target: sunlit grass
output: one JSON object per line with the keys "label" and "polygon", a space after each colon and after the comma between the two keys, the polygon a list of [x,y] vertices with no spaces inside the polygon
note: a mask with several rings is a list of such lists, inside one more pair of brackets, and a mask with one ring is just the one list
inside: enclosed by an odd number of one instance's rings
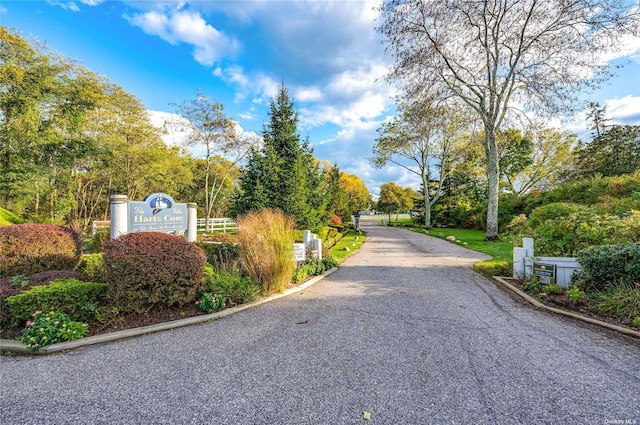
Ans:
{"label": "sunlit grass", "polygon": [[365,239],[365,234],[355,230],[351,230],[342,237],[329,251],[332,257],[336,259],[340,263],[355,251],[360,248]]}

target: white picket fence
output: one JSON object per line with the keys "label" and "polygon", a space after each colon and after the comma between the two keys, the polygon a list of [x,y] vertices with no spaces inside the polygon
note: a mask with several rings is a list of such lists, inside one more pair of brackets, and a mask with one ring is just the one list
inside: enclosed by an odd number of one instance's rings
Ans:
{"label": "white picket fence", "polygon": [[[238,227],[235,221],[230,218],[209,218],[210,232],[213,233],[225,233],[235,231]],[[200,233],[204,232],[206,228],[206,218],[199,218],[197,221],[197,231]]]}
{"label": "white picket fence", "polygon": [[[211,233],[224,233],[236,231],[238,227],[235,221],[230,218],[210,218],[209,221]],[[99,229],[110,229],[111,221],[92,221],[92,235],[95,236]],[[206,218],[201,218],[197,220],[197,233],[204,233],[206,226]]]}

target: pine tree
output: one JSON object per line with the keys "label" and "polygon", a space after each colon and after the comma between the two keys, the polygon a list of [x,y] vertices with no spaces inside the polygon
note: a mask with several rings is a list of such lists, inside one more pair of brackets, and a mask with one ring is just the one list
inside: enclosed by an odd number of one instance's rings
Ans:
{"label": "pine tree", "polygon": [[234,214],[239,215],[247,211],[265,208],[277,208],[294,217],[298,226],[306,229],[319,230],[326,218],[323,213],[325,202],[321,192],[322,188],[322,180],[318,161],[314,158],[308,140],[302,141],[297,128],[299,118],[286,88],[282,85],[276,97],[270,104],[269,121],[263,128],[264,147],[252,153],[240,179],[240,191],[235,198]]}

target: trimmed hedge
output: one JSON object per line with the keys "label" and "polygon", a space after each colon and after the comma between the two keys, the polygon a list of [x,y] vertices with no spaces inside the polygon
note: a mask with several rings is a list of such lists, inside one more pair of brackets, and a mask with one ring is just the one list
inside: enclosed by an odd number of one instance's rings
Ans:
{"label": "trimmed hedge", "polygon": [[186,241],[181,237],[155,232],[139,232],[121,236],[117,239],[105,242],[103,246],[103,254],[106,270],[106,280],[108,284],[107,297],[112,306],[118,308],[121,313],[133,312],[141,313],[155,306],[164,306],[181,305],[195,301],[202,285],[203,270],[206,259],[204,251],[194,244]]}
{"label": "trimmed hedge", "polygon": [[22,224],[0,227],[0,277],[20,275],[29,275],[43,271],[52,270],[73,270],[78,263],[82,252],[82,245],[78,234],[70,228],[47,224],[26,223]]}
{"label": "trimmed hedge", "polygon": [[38,286],[27,290],[19,294],[7,297],[5,301],[7,311],[4,318],[10,326],[21,327],[26,321],[31,319],[35,311],[57,311],[67,314],[74,320],[85,321],[93,318],[95,309],[105,301],[107,285],[93,282],[84,282],[74,279],[61,279],[44,286]]}
{"label": "trimmed hedge", "polygon": [[640,242],[597,246],[585,249],[578,254],[578,260],[582,267],[582,271],[574,276],[574,283],[587,292],[605,291],[621,285],[626,286],[640,283]]}

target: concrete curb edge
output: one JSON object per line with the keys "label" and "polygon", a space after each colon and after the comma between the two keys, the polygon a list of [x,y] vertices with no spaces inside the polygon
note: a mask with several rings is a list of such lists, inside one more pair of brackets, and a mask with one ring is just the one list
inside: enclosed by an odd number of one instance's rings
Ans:
{"label": "concrete curb edge", "polygon": [[334,267],[321,275],[315,277],[295,287],[285,290],[284,292],[261,298],[251,303],[238,306],[227,309],[214,313],[167,322],[103,334],[80,339],[78,340],[59,343],[46,346],[37,351],[31,351],[21,341],[8,339],[0,339],[0,351],[22,354],[28,354],[43,355],[80,348],[92,345],[145,335],[151,333],[217,320],[240,312],[304,290],[336,271],[338,267]]}
{"label": "concrete curb edge", "polygon": [[493,279],[505,287],[521,297],[537,308],[583,321],[584,322],[595,325],[636,338],[640,338],[640,332],[627,328],[604,322],[561,309],[548,306],[540,302],[507,282],[503,277],[493,276]]}

